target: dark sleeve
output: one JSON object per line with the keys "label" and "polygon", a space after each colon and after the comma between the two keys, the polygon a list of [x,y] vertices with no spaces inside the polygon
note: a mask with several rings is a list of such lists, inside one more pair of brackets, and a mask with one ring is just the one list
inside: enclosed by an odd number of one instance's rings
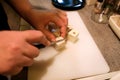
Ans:
{"label": "dark sleeve", "polygon": [[5,76],[0,75],[0,80],[7,80],[9,79]]}
{"label": "dark sleeve", "polygon": [[4,10],[4,9],[0,3],[0,30],[10,30],[10,28],[8,24],[8,21],[7,16]]}

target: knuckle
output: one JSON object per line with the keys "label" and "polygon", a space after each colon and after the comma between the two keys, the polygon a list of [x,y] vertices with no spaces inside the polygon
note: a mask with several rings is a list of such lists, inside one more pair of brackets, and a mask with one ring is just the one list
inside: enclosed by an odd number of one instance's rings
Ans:
{"label": "knuckle", "polygon": [[9,46],[9,50],[13,52],[20,50],[20,46],[18,44],[14,43],[13,43]]}

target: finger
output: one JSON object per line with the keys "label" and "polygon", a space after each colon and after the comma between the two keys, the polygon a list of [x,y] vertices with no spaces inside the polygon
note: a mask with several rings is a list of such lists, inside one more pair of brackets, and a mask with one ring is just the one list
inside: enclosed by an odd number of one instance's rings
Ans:
{"label": "finger", "polygon": [[[61,36],[64,37],[66,36],[67,27],[68,23],[68,21],[67,17],[66,17],[62,15],[60,15],[60,12],[58,17],[60,17],[63,22],[59,23],[61,24],[60,28]],[[59,22],[60,22],[60,21],[59,20]]]}
{"label": "finger", "polygon": [[58,9],[56,11],[65,16],[67,16],[66,12]]}
{"label": "finger", "polygon": [[68,24],[68,20],[66,12],[59,10],[58,10],[57,14],[59,18],[63,21],[64,25],[67,26]]}
{"label": "finger", "polygon": [[31,66],[33,64],[34,60],[33,58],[30,58],[26,56],[23,56],[22,60],[19,62],[18,62],[17,66],[22,67]]}
{"label": "finger", "polygon": [[67,29],[66,31],[67,27],[62,21],[60,18],[56,18],[56,20],[54,20],[54,23],[59,27],[60,27],[61,36],[64,37],[65,37],[66,33]]}
{"label": "finger", "polygon": [[58,16],[62,22],[63,25],[66,26],[68,25],[68,18],[63,16],[59,14],[59,16]]}
{"label": "finger", "polygon": [[26,41],[30,43],[40,43],[47,46],[51,44],[50,43],[47,39],[45,35],[40,31],[34,30],[29,30],[27,31],[23,31],[23,35]]}
{"label": "finger", "polygon": [[38,56],[40,52],[40,50],[31,44],[30,44],[26,42],[25,46],[23,46],[23,55],[27,57],[32,58],[32,59]]}
{"label": "finger", "polygon": [[47,36],[48,40],[53,41],[55,41],[55,36],[52,34],[54,33],[52,33],[46,29],[45,30],[44,28],[43,33]]}
{"label": "finger", "polygon": [[61,35],[64,39],[66,37],[67,31],[66,32],[67,27],[61,27],[60,31],[61,33]]}

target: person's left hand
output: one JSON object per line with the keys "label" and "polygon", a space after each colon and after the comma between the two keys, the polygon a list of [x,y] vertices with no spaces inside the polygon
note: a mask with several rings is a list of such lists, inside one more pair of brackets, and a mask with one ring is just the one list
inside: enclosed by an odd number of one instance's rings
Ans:
{"label": "person's left hand", "polygon": [[66,36],[66,30],[68,23],[68,21],[66,13],[64,11],[58,10],[54,9],[56,10],[39,10],[33,9],[31,13],[31,17],[30,15],[31,18],[29,22],[37,29],[42,31],[50,41],[55,41],[55,37],[50,31],[46,29],[46,26],[51,22],[56,24],[60,29],[61,36],[64,37]]}

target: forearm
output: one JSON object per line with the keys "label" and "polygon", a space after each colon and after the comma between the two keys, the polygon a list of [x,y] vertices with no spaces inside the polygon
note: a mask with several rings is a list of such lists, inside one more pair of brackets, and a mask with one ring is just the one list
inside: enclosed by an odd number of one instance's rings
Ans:
{"label": "forearm", "polygon": [[30,15],[32,11],[33,8],[29,1],[30,0],[6,0],[14,9],[18,14],[26,20],[28,21],[29,20],[28,17],[29,19],[31,15]]}
{"label": "forearm", "polygon": [[66,13],[60,10],[54,9],[56,10],[40,10],[36,9],[33,7],[32,6],[29,1],[30,0],[7,0],[20,15],[29,23],[35,28],[42,31],[49,39],[49,40],[53,41],[53,38],[55,41],[55,36],[46,29],[46,26],[51,22],[56,24],[56,26],[60,27],[61,31],[61,34],[64,38],[66,34],[66,30],[67,22],[68,22]]}

